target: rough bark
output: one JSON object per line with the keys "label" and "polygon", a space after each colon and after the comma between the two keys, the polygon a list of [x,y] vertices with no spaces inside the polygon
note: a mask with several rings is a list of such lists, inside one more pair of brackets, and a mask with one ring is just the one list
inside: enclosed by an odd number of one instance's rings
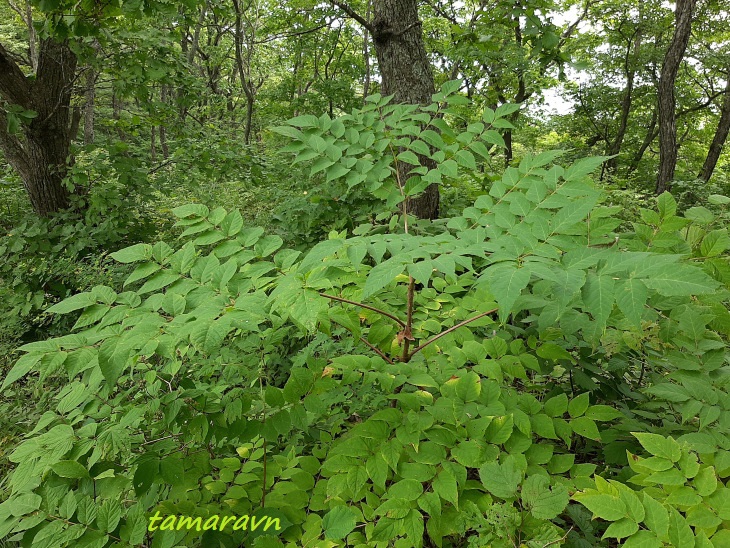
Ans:
{"label": "rough bark", "polygon": [[68,207],[68,192],[63,184],[67,169],[67,161],[71,136],[71,115],[70,102],[77,60],[67,41],[59,42],[49,38],[41,41],[39,50],[38,67],[34,80],[27,79],[19,67],[14,63],[5,49],[0,44],[0,98],[12,104],[37,113],[31,122],[20,126],[19,135],[9,134],[5,113],[0,115],[0,145],[9,163],[20,175],[34,211],[42,217]]}
{"label": "rough bark", "polygon": [[[382,76],[382,95],[394,95],[393,101],[397,103],[416,104],[429,104],[435,91],[433,75],[424,44],[418,10],[417,0],[375,0],[373,8],[374,17],[371,30],[380,72]],[[439,185],[431,184],[421,195],[408,199],[408,212],[419,218],[434,219],[438,217],[439,203]],[[404,165],[399,176],[403,182],[407,179],[408,166]],[[425,160],[424,164],[430,168],[436,167],[431,160]]]}
{"label": "rough bark", "polygon": [[706,182],[710,180],[730,131],[730,73],[728,73],[724,97],[721,108],[719,121],[713,139],[711,143],[704,163],[698,177]]}
{"label": "rough bark", "polygon": [[659,138],[660,142],[660,161],[655,190],[656,194],[660,194],[670,189],[676,166],[677,156],[674,85],[690,36],[692,19],[697,0],[677,0],[675,12],[675,28],[673,37],[664,59],[658,85]]}

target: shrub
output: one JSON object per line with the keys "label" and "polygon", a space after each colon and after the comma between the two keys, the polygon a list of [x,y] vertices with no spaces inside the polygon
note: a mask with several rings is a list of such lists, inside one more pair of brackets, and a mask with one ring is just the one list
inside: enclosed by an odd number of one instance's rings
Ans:
{"label": "shrub", "polygon": [[[9,457],[17,465],[8,482],[8,500],[0,506],[0,535],[27,543],[156,545],[353,546],[493,546],[598,545],[602,543],[590,523],[591,497],[609,495],[629,509],[650,497],[672,515],[682,538],[713,538],[706,521],[694,522],[687,507],[672,511],[671,490],[657,494],[644,470],[657,460],[634,458],[652,440],[677,433],[679,450],[701,452],[704,466],[725,473],[725,395],[724,339],[708,325],[723,321],[721,284],[711,263],[697,265],[670,196],[660,197],[660,210],[644,216],[672,235],[673,243],[657,252],[640,227],[626,243],[613,232],[620,222],[588,177],[603,159],[583,159],[566,168],[552,164],[559,152],[524,157],[460,215],[425,227],[394,214],[388,227],[360,226],[352,237],[335,231],[305,254],[284,247],[281,238],[244,225],[241,213],[191,204],[173,210],[183,231],[180,243],[137,244],[112,254],[118,262],[135,265],[121,292],[101,285],[56,304],[50,311],[76,318],[71,334],[22,346],[23,355],[3,381],[2,391],[22,379],[59,380],[54,405]],[[322,118],[295,119],[292,134],[300,160],[310,148],[325,154],[327,175],[366,184],[392,210],[419,187],[473,164],[464,150],[500,134],[483,124],[449,138],[447,111],[437,104],[421,113],[375,99],[370,110],[334,121]],[[247,531],[147,531],[146,515],[153,514],[250,514],[260,507],[281,516],[283,528],[276,537],[246,537]],[[417,154],[438,156],[438,174],[421,170],[406,183],[397,179],[396,163],[420,136],[434,140]],[[625,521],[602,535],[607,539],[638,535]],[[640,493],[626,483],[629,464],[638,470]],[[418,127],[430,123],[442,125],[440,141]],[[484,112],[485,123],[497,126],[505,110]],[[372,155],[370,146],[392,151],[391,157]],[[384,123],[367,124],[369,112]],[[656,542],[675,539],[670,530]],[[448,100],[448,88],[436,100]]]}

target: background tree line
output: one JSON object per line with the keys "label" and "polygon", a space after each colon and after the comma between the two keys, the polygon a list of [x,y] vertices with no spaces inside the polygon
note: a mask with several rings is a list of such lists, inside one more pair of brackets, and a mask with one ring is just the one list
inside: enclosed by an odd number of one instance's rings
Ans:
{"label": "background tree line", "polygon": [[[719,1],[681,1],[669,7],[659,2],[566,1],[418,2],[407,0],[372,2],[275,3],[263,1],[149,2],[123,2],[110,8],[53,1],[36,2],[3,2],[0,32],[0,95],[2,99],[0,143],[10,179],[23,182],[34,211],[42,216],[69,206],[69,193],[84,191],[61,183],[76,157],[97,148],[123,152],[154,171],[164,162],[209,163],[211,154],[220,162],[232,148],[262,152],[275,142],[267,128],[289,117],[312,112],[343,113],[358,105],[370,93],[394,94],[396,102],[427,102],[439,83],[460,77],[466,96],[493,108],[506,102],[524,106],[509,119],[518,129],[505,129],[505,166],[515,159],[515,149],[531,150],[530,128],[557,132],[556,144],[614,156],[605,167],[602,178],[644,190],[665,191],[675,180],[727,181],[721,158],[730,123],[728,76],[728,14]],[[572,105],[570,113],[554,116],[538,113],[546,90],[558,90]],[[436,217],[438,208],[435,186],[412,205],[421,217]]]}

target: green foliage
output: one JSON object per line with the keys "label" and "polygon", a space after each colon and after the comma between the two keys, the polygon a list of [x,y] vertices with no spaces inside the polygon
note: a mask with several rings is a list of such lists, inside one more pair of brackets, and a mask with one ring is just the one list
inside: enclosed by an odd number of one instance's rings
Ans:
{"label": "green foliage", "polygon": [[701,547],[724,546],[730,538],[727,533],[727,522],[730,518],[728,507],[730,492],[722,480],[730,475],[730,453],[724,450],[707,454],[702,447],[700,456],[695,450],[692,443],[681,445],[670,436],[634,434],[649,457],[640,457],[629,453],[629,465],[635,474],[624,481],[609,480],[595,476],[595,489],[586,489],[575,494],[573,498],[588,508],[595,517],[610,523],[602,537],[623,540],[625,546],[690,546]]}
{"label": "green foliage", "polygon": [[[409,197],[419,194],[430,184],[446,185],[458,179],[460,171],[473,171],[491,159],[490,148],[504,147],[504,141],[497,128],[512,128],[505,117],[515,110],[514,105],[504,105],[496,110],[485,109],[480,122],[468,125],[463,132],[455,131],[445,116],[458,115],[457,107],[467,100],[456,93],[460,82],[454,81],[444,84],[442,91],[433,96],[434,104],[422,108],[412,105],[389,105],[391,97],[383,97],[378,94],[368,97],[366,106],[333,120],[325,114],[318,118],[311,115],[300,116],[288,121],[288,125],[273,130],[290,138],[292,143],[282,150],[295,153],[294,164],[312,161],[310,177],[323,171],[326,183],[342,179],[348,187],[344,195],[354,188],[362,186],[375,197],[385,201],[387,209],[391,209]],[[404,181],[398,173],[400,163],[413,166]],[[432,167],[428,167],[424,159],[433,160]]]}
{"label": "green foliage", "polygon": [[[260,509],[280,512],[285,526],[276,538],[255,541],[274,546],[607,546],[615,539],[682,546],[723,540],[725,514],[722,481],[730,471],[726,456],[728,407],[725,357],[728,235],[710,210],[688,210],[682,218],[671,195],[660,196],[657,211],[644,209],[632,235],[614,233],[622,221],[589,176],[605,158],[587,158],[565,166],[554,164],[561,152],[526,155],[459,215],[423,226],[393,214],[395,206],[427,182],[458,180],[460,171],[475,169],[466,150],[485,152],[510,107],[484,112],[482,125],[449,134],[453,85],[447,84],[430,108],[391,106],[381,97],[343,119],[300,117],[279,131],[293,138],[292,150],[332,181],[341,179],[386,202],[387,226],[368,224],[330,235],[305,253],[285,247],[282,238],[246,224],[239,210],[192,203],[172,209],[181,238],[138,243],[110,254],[125,270],[125,282],[90,287],[55,304],[48,311],[75,322],[63,336],[27,343],[0,388],[5,394],[22,385],[50,386],[43,415],[7,456],[14,466],[0,510],[0,537],[29,544],[128,546],[146,541],[148,517],[156,512],[208,517],[225,510],[241,516]],[[153,545],[238,545],[253,542],[247,531],[154,531]],[[397,161],[414,164],[409,180],[399,181]],[[419,155],[438,160],[437,168],[422,167]]]}

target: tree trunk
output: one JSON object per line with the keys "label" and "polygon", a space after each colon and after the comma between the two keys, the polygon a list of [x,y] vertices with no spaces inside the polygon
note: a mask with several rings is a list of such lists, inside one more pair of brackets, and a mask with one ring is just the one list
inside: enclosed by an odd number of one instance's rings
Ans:
{"label": "tree trunk", "polygon": [[646,132],[645,137],[640,147],[630,162],[627,168],[626,177],[630,176],[637,168],[644,154],[656,137],[658,133],[656,129],[657,119],[657,111],[655,108],[652,112],[651,120]]}
{"label": "tree trunk", "polygon": [[95,103],[95,92],[96,72],[89,66],[87,77],[85,95],[84,120],[84,145],[88,146],[94,143],[95,137],[94,117]]}
{"label": "tree trunk", "polygon": [[659,135],[660,143],[660,161],[655,190],[656,194],[660,194],[670,189],[676,166],[677,154],[674,87],[677,74],[685,52],[690,36],[693,13],[697,0],[676,0],[675,19],[675,28],[673,37],[664,59],[658,86]]}
{"label": "tree trunk", "polygon": [[37,35],[33,21],[32,6],[30,0],[26,0],[25,5],[25,11],[26,15],[25,20],[28,31],[29,51],[29,56],[33,72],[36,72],[38,67],[38,58]]}
{"label": "tree trunk", "polygon": [[234,30],[235,52],[235,59],[241,83],[246,99],[246,121],[244,133],[244,142],[246,145],[250,144],[250,138],[252,129],[256,90],[250,74],[250,66],[251,50],[252,44],[247,44],[247,57],[244,61],[243,48],[244,35],[243,28],[243,14],[238,0],[232,0],[235,13],[235,26]]}
{"label": "tree trunk", "polygon": [[156,163],[157,159],[156,140],[156,126],[152,125],[151,127],[150,140],[150,158],[152,164]]}
{"label": "tree trunk", "polygon": [[[394,103],[419,104],[429,104],[435,91],[433,75],[424,44],[418,12],[418,0],[376,0],[374,3],[373,38],[379,69],[382,76],[382,95],[394,95]],[[438,217],[439,203],[439,189],[437,184],[431,184],[421,195],[408,199],[408,212],[419,218],[434,219]],[[405,181],[410,168],[401,163],[401,180]],[[425,160],[426,167],[432,168],[436,165],[430,160]]]}
{"label": "tree trunk", "polygon": [[[607,155],[612,156],[618,155],[621,149],[628,125],[629,117],[631,110],[635,77],[635,70],[631,61],[630,55],[631,49],[631,42],[629,42],[624,60],[624,72],[626,79],[626,86],[624,90],[621,105],[621,110],[617,132],[614,138],[609,144],[607,148]],[[641,28],[639,27],[635,32],[633,48],[635,58],[638,58],[641,44]],[[618,161],[618,157],[614,157],[609,159],[605,166],[607,172],[613,174],[617,171]]]}
{"label": "tree trunk", "polygon": [[[162,151],[163,157],[166,161],[169,157],[169,149],[167,141],[166,129],[166,125],[162,122],[159,127],[160,146]],[[160,99],[162,103],[167,104],[168,96],[168,85],[162,83],[161,88]]]}
{"label": "tree trunk", "polygon": [[726,77],[727,80],[724,97],[721,108],[719,121],[712,142],[709,147],[706,159],[700,172],[698,177],[706,182],[710,179],[715,168],[730,130],[730,71]]}
{"label": "tree trunk", "polygon": [[[364,28],[363,39],[363,58],[365,71],[363,85],[363,102],[369,94],[371,74],[369,43],[370,38],[368,30]],[[371,15],[371,1],[367,0],[366,18],[369,22]]]}
{"label": "tree trunk", "polygon": [[68,192],[63,183],[66,174],[71,134],[71,114],[70,103],[77,62],[76,56],[71,50],[67,41],[57,42],[49,38],[41,41],[39,50],[38,67],[34,80],[27,79],[20,68],[13,61],[0,44],[0,97],[12,105],[37,113],[29,124],[21,124],[18,130],[23,139],[8,131],[8,121],[4,112],[0,111],[0,145],[9,163],[20,175],[34,211],[39,215],[44,216],[69,207]]}

